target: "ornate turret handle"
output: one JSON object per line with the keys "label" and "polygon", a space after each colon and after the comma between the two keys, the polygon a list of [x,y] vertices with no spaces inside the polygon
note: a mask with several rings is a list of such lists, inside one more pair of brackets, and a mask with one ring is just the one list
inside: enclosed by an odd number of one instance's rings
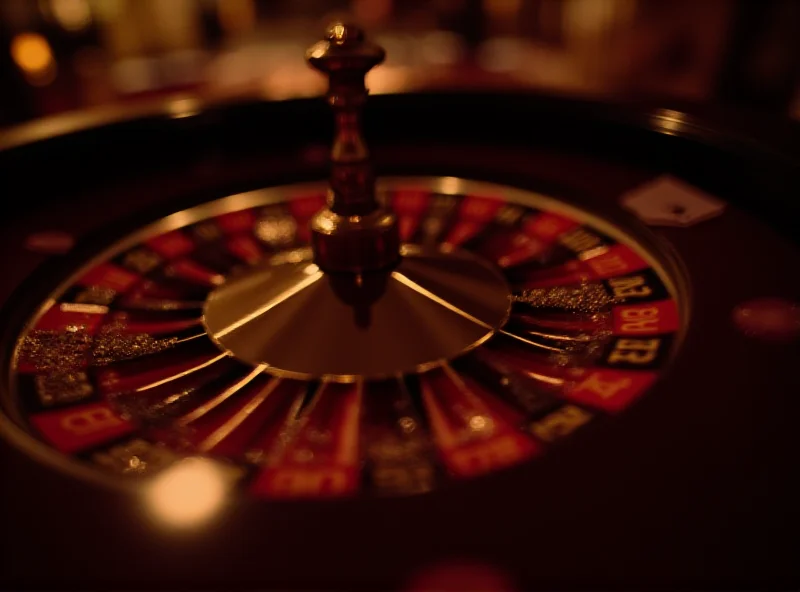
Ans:
{"label": "ornate turret handle", "polygon": [[335,116],[335,131],[331,154],[331,168],[328,206],[312,219],[312,242],[316,262],[324,271],[360,273],[390,267],[399,260],[399,239],[395,214],[378,203],[375,193],[375,181],[369,153],[362,132],[362,110],[368,94],[365,84],[366,73],[385,59],[385,51],[381,47],[366,40],[363,32],[358,28],[344,23],[335,23],[328,28],[327,38],[310,47],[305,57],[311,66],[328,76],[329,86],[326,96]]}

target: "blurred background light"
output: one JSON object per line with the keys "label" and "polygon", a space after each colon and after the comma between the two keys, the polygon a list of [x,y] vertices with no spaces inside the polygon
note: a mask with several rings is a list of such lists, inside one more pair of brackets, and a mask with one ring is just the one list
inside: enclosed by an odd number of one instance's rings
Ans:
{"label": "blurred background light", "polygon": [[228,481],[224,472],[215,462],[201,458],[189,458],[175,464],[156,476],[145,493],[145,501],[149,511],[158,522],[168,527],[192,527],[205,523],[219,512],[226,501],[228,490]]}
{"label": "blurred background light", "polygon": [[92,20],[91,12],[88,0],[51,0],[50,5],[50,11],[53,17],[65,30],[72,31],[80,31],[86,29],[90,24]]}
{"label": "blurred background light", "polygon": [[14,61],[21,70],[30,84],[38,86],[43,86],[52,82],[56,73],[56,65],[51,47],[46,38],[36,33],[25,32],[17,35],[12,39],[10,51]]}
{"label": "blurred background light", "polygon": [[365,26],[373,38],[387,48],[387,63],[370,77],[374,92],[409,92],[431,88],[530,89],[598,97],[647,98],[662,102],[675,99],[728,104],[792,114],[800,110],[800,2],[793,0],[445,0],[137,0],[1,0],[0,5],[0,40],[7,46],[6,63],[0,61],[0,124],[16,123],[56,113],[190,93],[198,98],[249,95],[280,99],[313,96],[323,92],[322,82],[303,62],[304,49],[319,38],[328,19],[345,16]]}

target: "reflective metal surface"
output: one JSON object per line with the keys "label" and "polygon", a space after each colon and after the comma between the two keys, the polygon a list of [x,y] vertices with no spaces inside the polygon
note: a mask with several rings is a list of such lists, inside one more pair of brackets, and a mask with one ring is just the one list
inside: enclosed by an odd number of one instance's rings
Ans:
{"label": "reflective metal surface", "polygon": [[262,266],[230,280],[210,294],[204,310],[204,323],[209,335],[222,349],[255,366],[264,365],[267,372],[281,376],[350,382],[359,377],[375,379],[422,371],[442,364],[479,345],[505,324],[511,308],[510,290],[504,278],[494,267],[465,252],[426,251],[406,246],[400,266],[391,270],[360,275],[348,274],[325,274],[310,260]]}
{"label": "reflective metal surface", "polygon": [[396,215],[377,201],[375,193],[375,180],[370,157],[362,131],[362,109],[368,94],[365,84],[366,73],[385,59],[385,51],[380,46],[366,41],[363,31],[354,26],[342,23],[334,23],[328,29],[326,39],[317,43],[308,50],[306,57],[310,65],[326,75],[330,81],[326,99],[334,112],[335,132],[331,154],[331,167],[328,205],[311,220],[312,240],[316,263],[325,271],[356,272],[383,269],[398,262],[400,242]]}
{"label": "reflective metal surface", "polygon": [[[663,243],[655,242],[652,236],[641,232],[632,233],[584,209],[532,191],[455,177],[434,177],[411,176],[407,177],[381,177],[378,182],[378,195],[383,198],[393,192],[407,190],[416,191],[423,190],[442,195],[495,195],[509,203],[561,214],[596,228],[608,236],[629,245],[654,268],[672,296],[676,298],[680,306],[682,323],[681,338],[690,318],[689,301],[684,283],[675,281],[682,277],[673,259],[664,257]],[[145,226],[103,249],[98,249],[50,292],[47,300],[37,307],[26,323],[21,335],[26,335],[78,279],[94,266],[118,256],[126,250],[160,235],[186,228],[201,221],[255,207],[278,204],[299,196],[321,193],[326,186],[322,183],[301,183],[273,187],[236,194],[180,211]],[[77,477],[109,487],[138,490],[137,481],[120,480],[62,455],[21,427],[24,421],[16,407],[10,406],[3,409],[10,415],[0,414],[0,428],[9,440],[28,455],[43,463]],[[281,252],[275,259],[288,263],[311,262],[311,250]],[[7,392],[16,392],[19,386],[18,375],[13,373],[8,377]],[[349,307],[347,320],[352,319],[353,309]]]}
{"label": "reflective metal surface", "polygon": [[[793,566],[788,553],[762,543],[769,528],[784,524],[792,504],[771,472],[756,467],[786,466],[793,432],[780,429],[787,421],[792,383],[781,372],[790,366],[791,351],[751,342],[730,329],[730,304],[760,293],[791,294],[791,278],[774,270],[791,269],[794,255],[775,247],[767,267],[760,256],[779,243],[764,226],[748,223],[745,215],[733,208],[729,215],[698,229],[665,229],[664,235],[685,258],[696,287],[695,312],[684,351],[673,370],[633,412],[610,420],[584,439],[568,443],[543,462],[432,495],[404,500],[364,500],[316,505],[243,503],[189,536],[147,532],[128,498],[76,483],[3,449],[12,478],[4,489],[8,514],[3,526],[12,553],[4,571],[7,582],[55,588],[51,573],[63,578],[62,586],[94,588],[116,581],[148,589],[169,581],[228,589],[253,587],[354,588],[398,589],[407,571],[467,549],[472,560],[491,558],[519,574],[521,588],[583,586],[602,575],[603,585],[641,587],[657,582],[715,581],[723,587],[737,577],[775,582]],[[620,185],[639,183],[636,170],[615,176],[613,166],[520,151],[515,160],[500,150],[460,154],[455,146],[440,151],[463,159],[464,168],[489,161],[498,171],[517,170],[522,183],[542,170],[590,195],[585,202],[600,211],[611,211]],[[186,508],[198,486],[213,493],[216,470],[193,464],[180,466],[152,491],[153,505],[186,524],[201,512]],[[90,570],[62,551],[78,541],[94,566]],[[750,517],[735,510],[765,496],[771,501]],[[507,199],[542,204],[538,195],[511,190]],[[545,544],[516,544],[532,533],[548,533]],[[24,320],[40,299],[28,292],[27,308],[13,309]],[[725,176],[702,160],[692,162],[710,178]],[[201,212],[194,210],[167,222],[177,228]],[[255,193],[261,200],[276,198],[281,189]],[[652,537],[640,537],[642,521],[651,523]],[[243,197],[213,205],[232,209]],[[765,420],[756,433],[751,430],[754,416]],[[736,241],[745,228],[755,240]],[[731,372],[731,368],[758,368],[758,372]],[[61,465],[76,466],[73,459],[60,458]],[[731,531],[731,515],[743,518]],[[428,164],[424,153],[414,152],[418,161]],[[769,396],[764,397],[764,378],[769,379]],[[475,509],[467,516],[453,507]],[[635,248],[656,250],[646,241]],[[564,528],[564,516],[577,518]],[[214,507],[216,493],[204,502]],[[109,208],[121,201],[110,196]],[[733,166],[730,175],[745,175]],[[692,158],[682,151],[678,161]]]}

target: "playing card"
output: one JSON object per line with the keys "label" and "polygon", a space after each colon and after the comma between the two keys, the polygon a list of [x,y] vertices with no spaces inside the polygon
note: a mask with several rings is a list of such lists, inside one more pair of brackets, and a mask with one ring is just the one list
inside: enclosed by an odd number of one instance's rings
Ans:
{"label": "playing card", "polygon": [[724,202],[672,176],[664,175],[623,195],[620,201],[622,206],[631,211],[644,222],[651,225],[688,227],[722,214],[726,206]]}

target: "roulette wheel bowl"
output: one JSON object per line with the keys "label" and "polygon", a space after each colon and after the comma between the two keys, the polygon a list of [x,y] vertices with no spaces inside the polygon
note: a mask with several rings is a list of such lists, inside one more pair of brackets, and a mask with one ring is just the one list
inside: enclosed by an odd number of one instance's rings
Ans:
{"label": "roulette wheel bowl", "polygon": [[[790,237],[797,204],[787,197],[799,186],[791,133],[762,140],[740,120],[735,127],[683,111],[608,105],[543,97],[433,94],[375,97],[366,105],[366,132],[382,182],[378,192],[393,203],[402,223],[397,192],[411,190],[456,211],[472,198],[501,197],[504,204],[524,204],[527,215],[558,214],[599,235],[606,249],[623,243],[644,259],[676,305],[678,322],[658,366],[658,380],[621,411],[568,401],[597,419],[525,463],[489,463],[491,470],[476,479],[444,479],[412,496],[361,495],[291,499],[272,495],[229,494],[221,485],[237,480],[239,466],[226,457],[183,461],[172,482],[202,492],[214,515],[201,521],[175,510],[189,499],[157,476],[144,496],[138,482],[95,469],[97,448],[55,451],[31,418],[52,412],[35,386],[24,395],[9,387],[18,339],[53,294],[58,302],[95,264],[106,263],[166,232],[118,241],[168,213],[185,219],[171,229],[199,229],[207,219],[187,220],[184,213],[225,196],[250,195],[246,211],[323,195],[325,190],[297,191],[296,183],[326,178],[325,148],[332,134],[325,105],[313,100],[209,106],[191,117],[175,118],[162,112],[6,148],[1,159],[9,183],[22,177],[18,163],[47,160],[52,173],[28,180],[31,210],[15,219],[3,245],[13,256],[2,287],[4,298],[17,289],[3,309],[3,431],[15,445],[3,444],[3,471],[16,477],[3,485],[4,541],[16,556],[3,564],[9,585],[191,585],[219,587],[403,588],[421,571],[446,561],[483,562],[509,577],[519,588],[608,587],[782,583],[794,580],[792,526],[796,525],[785,468],[791,461],[791,393],[796,391],[796,345],[765,343],[737,330],[734,308],[764,295],[798,301],[797,277],[775,271],[795,269],[799,254]],[[729,202],[723,215],[692,227],[648,229],[617,205],[619,196],[664,172],[678,176]],[[349,406],[396,398],[394,387],[368,397],[346,383],[309,388],[298,396],[259,373],[252,379],[271,391],[261,401],[275,400],[309,424],[339,408],[318,405],[332,392]],[[418,415],[399,415],[434,424],[450,409],[463,410],[468,402],[446,386],[465,379],[474,393],[486,387],[461,366],[448,363],[432,389],[412,380],[407,387]],[[49,260],[23,248],[25,232],[68,227],[79,239],[75,251]],[[537,445],[584,416],[572,411],[555,423],[524,422]],[[472,431],[510,417],[486,397]],[[436,472],[451,473],[459,467],[438,430]],[[88,572],[62,550],[76,543],[94,560]],[[306,430],[307,441],[315,453],[325,454],[325,436]],[[423,450],[403,473],[428,475]],[[375,459],[359,455],[354,465],[374,474]],[[223,300],[228,282],[208,289]],[[276,141],[265,143],[259,130],[268,130]],[[174,273],[198,271],[172,263]],[[48,573],[32,569],[44,562]]]}
{"label": "roulette wheel bowl", "polygon": [[[504,278],[493,269],[467,254],[424,253],[419,248],[404,247],[402,262],[394,269],[352,277],[340,274],[326,276],[309,258],[296,264],[271,265],[227,282],[207,300],[204,323],[213,340],[223,349],[254,365],[265,364],[265,371],[275,375],[352,382],[357,380],[384,379],[440,365],[480,345],[505,323],[510,311],[509,291]],[[288,312],[277,304],[282,295],[297,293],[318,283],[315,296],[295,311]],[[451,286],[451,296],[445,300],[407,276],[419,271],[438,286]],[[243,316],[236,307],[245,301],[245,292],[253,304]],[[434,326],[443,340],[426,342]],[[414,295],[432,301],[426,313]],[[478,310],[481,318],[469,313],[470,308]],[[252,319],[249,324],[237,325],[243,319]],[[295,323],[287,322],[287,317],[296,319]],[[460,306],[450,304],[461,299]]]}

